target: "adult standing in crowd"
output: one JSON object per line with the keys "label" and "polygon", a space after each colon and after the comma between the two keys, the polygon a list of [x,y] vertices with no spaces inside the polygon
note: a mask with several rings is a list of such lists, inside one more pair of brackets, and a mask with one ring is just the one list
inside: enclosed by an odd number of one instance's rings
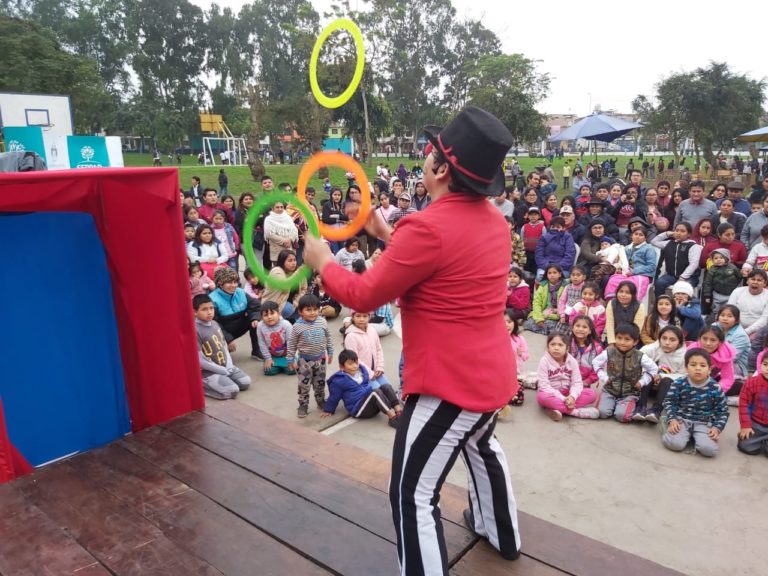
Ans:
{"label": "adult standing in crowd", "polygon": [[[430,143],[424,167],[425,183],[434,200],[430,209],[402,219],[377,265],[358,276],[336,264],[326,245],[313,237],[307,239],[305,261],[321,273],[326,291],[339,301],[357,310],[371,310],[399,296],[402,311],[405,364],[404,384],[405,408],[394,440],[390,494],[402,575],[448,575],[448,561],[437,501],[443,482],[457,457],[461,455],[468,470],[470,509],[464,512],[467,524],[509,560],[519,557],[520,543],[516,509],[506,457],[494,434],[497,412],[513,397],[517,388],[516,366],[503,318],[511,242],[506,221],[484,198],[502,193],[504,182],[501,164],[514,139],[498,119],[479,108],[467,107],[443,130],[425,129]],[[368,230],[378,237],[390,235],[374,212]],[[481,363],[460,362],[459,357],[484,357]],[[466,302],[482,302],[483,306],[466,306]],[[457,278],[471,278],[472,282],[456,282]]]}
{"label": "adult standing in crowd", "polygon": [[705,218],[710,219],[714,218],[718,213],[718,209],[714,202],[705,198],[705,191],[703,182],[699,180],[691,182],[688,190],[689,198],[681,203],[676,212],[673,224],[674,227],[681,222],[687,222],[692,227]]}

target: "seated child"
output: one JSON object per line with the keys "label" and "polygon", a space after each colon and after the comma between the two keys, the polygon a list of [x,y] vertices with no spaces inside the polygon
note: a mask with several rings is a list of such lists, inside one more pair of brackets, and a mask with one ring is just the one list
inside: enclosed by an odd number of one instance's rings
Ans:
{"label": "seated child", "polygon": [[191,295],[194,296],[205,294],[215,289],[215,284],[202,269],[199,262],[191,262],[189,265],[189,271]]}
{"label": "seated child", "polygon": [[557,330],[560,318],[558,312],[558,303],[566,284],[563,278],[563,273],[561,267],[555,263],[546,267],[546,281],[542,282],[535,291],[533,301],[532,309],[524,326],[526,330],[547,335],[553,331]]}
{"label": "seated child", "polygon": [[672,292],[675,303],[675,314],[680,321],[685,340],[688,342],[697,340],[700,332],[704,326],[704,322],[701,315],[701,307],[699,301],[693,298],[694,291],[692,286],[687,282],[679,279],[672,287]]}
{"label": "seated child", "polygon": [[512,311],[514,321],[524,321],[527,317],[531,310],[531,290],[524,278],[522,269],[512,266],[508,274],[507,295],[506,305],[508,310]]}
{"label": "seated child", "polygon": [[536,397],[538,404],[544,408],[547,415],[554,421],[561,421],[564,414],[579,418],[597,419],[599,415],[597,408],[588,406],[594,402],[596,395],[593,389],[583,387],[578,363],[568,352],[568,338],[562,333],[553,333],[547,336],[547,350],[538,365],[538,389]]}
{"label": "seated child", "polygon": [[597,374],[592,365],[594,360],[603,350],[600,338],[591,319],[586,316],[578,316],[573,320],[572,327],[572,336],[569,349],[570,355],[574,357],[578,363],[583,385],[585,387],[589,388],[598,382]]}
{"label": "seated child", "polygon": [[721,433],[725,427],[729,416],[728,409],[722,389],[710,376],[711,360],[710,356],[705,350],[697,348],[686,351],[685,355],[686,377],[678,379],[672,384],[664,401],[664,406],[669,419],[668,428],[662,439],[662,444],[667,448],[674,451],[684,451],[692,436],[696,451],[707,457],[714,457],[718,451],[718,441]]}
{"label": "seated child", "polygon": [[730,304],[723,304],[717,314],[717,321],[715,325],[720,327],[724,332],[726,341],[734,348],[736,354],[734,368],[735,381],[747,379],[748,371],[747,367],[751,343],[749,337],[740,323],[740,310],[737,306]]}
{"label": "seated child", "polygon": [[768,356],[763,356],[758,366],[760,373],[748,379],[742,388],[739,398],[739,412],[740,430],[738,434],[738,449],[746,454],[753,455],[761,454],[768,456]]}
{"label": "seated child", "polygon": [[586,270],[581,265],[575,265],[572,268],[570,277],[558,301],[558,314],[560,318],[560,331],[567,332],[569,324],[569,318],[572,312],[573,308],[581,299],[582,290],[585,285],[586,275]]}
{"label": "seated child", "polygon": [[369,323],[369,314],[365,312],[352,311],[352,324],[347,330],[344,339],[344,347],[356,353],[360,363],[374,372],[369,375],[369,381],[372,389],[376,389],[385,384],[390,385],[389,381],[384,375],[384,358],[383,351],[379,337],[375,329]]}
{"label": "seated child", "polygon": [[320,302],[320,314],[327,319],[332,319],[337,317],[341,311],[342,307],[340,303],[339,303],[323,290],[322,277],[318,274],[316,274],[310,287],[309,292],[317,296]]}
{"label": "seated child", "polygon": [[604,236],[601,238],[600,249],[595,254],[601,258],[601,264],[607,264],[614,267],[615,271],[619,273],[629,268],[624,247],[619,243],[609,236]]}
{"label": "seated child", "polygon": [[593,361],[593,366],[603,387],[598,404],[601,419],[612,417],[625,424],[631,422],[642,388],[650,383],[658,372],[658,367],[649,357],[636,348],[639,338],[639,330],[635,324],[621,323],[615,328],[615,341]]}
{"label": "seated child", "polygon": [[292,325],[280,315],[278,303],[271,301],[264,301],[261,305],[262,322],[258,324],[257,331],[259,346],[264,359],[263,370],[265,375],[269,376],[278,375],[281,371],[288,375],[294,375],[295,371],[289,369],[287,357],[287,344],[290,338],[292,330]]}
{"label": "seated child", "polygon": [[601,303],[599,299],[599,286],[593,282],[585,283],[581,292],[581,300],[572,306],[568,323],[572,326],[575,319],[580,316],[587,316],[592,322],[596,333],[598,337],[602,336],[606,323],[606,309]]}
{"label": "seated child", "polygon": [[254,299],[260,302],[263,291],[263,287],[258,279],[250,268],[246,268],[243,273],[245,280],[244,289],[245,293]]}
{"label": "seated child", "polygon": [[706,272],[702,286],[702,313],[716,315],[722,306],[727,303],[731,293],[742,284],[741,271],[730,260],[730,250],[723,248],[717,248],[711,252],[712,266]]}
{"label": "seated child", "polygon": [[[700,348],[705,350],[710,355],[710,372],[709,376],[719,384],[726,396],[738,396],[742,381],[735,385],[735,377],[734,368],[736,356],[736,352],[732,345],[726,342],[723,330],[715,325],[706,327],[700,332],[698,341],[688,345],[688,350]],[[732,391],[733,387],[738,390]]]}
{"label": "seated child", "polygon": [[[639,402],[632,418],[636,421],[645,421],[658,424],[663,407],[663,401],[673,381],[686,375],[684,358],[686,350],[682,331],[677,327],[670,324],[661,329],[658,340],[641,348],[641,351],[653,360],[660,370],[650,384],[642,388]],[[646,408],[651,393],[655,393],[655,401],[650,409]]]}
{"label": "seated child", "polygon": [[[510,335],[510,342],[515,355],[518,377],[518,381],[522,382],[523,378],[521,369],[524,362],[528,360],[529,356],[528,346],[524,338],[520,335],[522,323],[515,319],[515,310],[508,308],[505,311],[505,321],[507,329]],[[517,406],[523,405],[524,401],[524,386],[519,386],[517,392],[514,397],[509,403],[510,405]]]}
{"label": "seated child", "polygon": [[228,399],[235,398],[241,390],[246,390],[250,385],[251,381],[248,375],[234,365],[228,350],[227,344],[220,326],[214,319],[214,306],[209,296],[205,295],[198,295],[193,298],[192,302],[195,313],[195,325],[200,348],[199,353],[199,361],[201,366],[203,390],[205,395],[217,399]]}
{"label": "seated child", "polygon": [[353,418],[370,418],[381,412],[387,415],[391,427],[396,428],[403,408],[390,384],[384,384],[375,390],[371,388],[369,381],[369,371],[364,365],[360,364],[357,354],[350,350],[343,350],[339,355],[340,370],[335,373],[328,379],[329,395],[320,418],[327,418],[335,412],[338,402],[343,400],[345,408]]}

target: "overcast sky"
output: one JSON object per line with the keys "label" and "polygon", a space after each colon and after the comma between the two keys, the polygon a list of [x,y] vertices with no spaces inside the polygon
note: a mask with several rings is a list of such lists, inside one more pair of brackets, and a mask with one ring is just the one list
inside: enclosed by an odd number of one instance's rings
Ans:
{"label": "overcast sky", "polygon": [[[595,106],[630,113],[632,99],[639,94],[654,95],[654,84],[666,75],[707,66],[710,60],[724,61],[735,71],[759,80],[768,76],[768,62],[764,32],[764,3],[752,0],[737,3],[712,5],[656,0],[628,3],[615,0],[594,0],[578,3],[557,0],[518,2],[506,0],[452,0],[459,16],[477,19],[499,36],[505,53],[520,53],[538,61],[539,70],[548,73],[552,79],[549,96],[538,105],[541,112],[586,115]],[[219,0],[219,5],[239,10],[246,0]],[[320,13],[330,5],[331,0],[310,0]],[[195,4],[208,9],[211,0],[191,0]],[[352,7],[364,7],[361,0],[349,0]]]}

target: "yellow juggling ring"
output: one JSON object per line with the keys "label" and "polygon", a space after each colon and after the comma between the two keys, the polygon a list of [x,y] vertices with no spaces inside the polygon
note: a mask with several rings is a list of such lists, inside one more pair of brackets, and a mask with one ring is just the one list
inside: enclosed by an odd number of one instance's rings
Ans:
{"label": "yellow juggling ring", "polygon": [[[320,104],[326,108],[333,109],[340,107],[352,97],[362,78],[365,62],[365,54],[362,33],[354,22],[345,18],[341,18],[332,22],[321,32],[314,45],[310,60],[309,77],[312,93]],[[336,97],[328,97],[321,91],[317,79],[317,65],[322,46],[329,36],[336,30],[346,30],[353,38],[356,48],[356,66],[351,82],[344,92]]]}

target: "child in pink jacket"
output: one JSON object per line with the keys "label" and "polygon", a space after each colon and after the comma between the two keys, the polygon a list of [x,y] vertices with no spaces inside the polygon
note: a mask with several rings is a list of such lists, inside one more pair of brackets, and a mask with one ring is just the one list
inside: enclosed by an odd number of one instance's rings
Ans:
{"label": "child in pink jacket", "polygon": [[605,328],[606,322],[606,308],[600,303],[599,296],[600,292],[597,284],[592,282],[586,282],[582,290],[580,301],[573,305],[569,319],[569,324],[572,326],[575,319],[579,316],[587,316],[592,322],[598,336],[601,337]]}
{"label": "child in pink jacket", "polygon": [[384,358],[383,351],[378,334],[374,328],[369,325],[370,313],[364,312],[352,311],[352,324],[347,330],[344,339],[344,347],[355,352],[359,358],[359,362],[369,368],[369,383],[374,390],[385,384],[390,384],[384,374]]}
{"label": "child in pink jacket", "polygon": [[568,352],[568,339],[564,334],[555,332],[550,334],[547,339],[547,351],[539,363],[537,401],[545,410],[548,416],[555,421],[561,421],[564,414],[579,418],[597,419],[599,415],[597,408],[587,406],[595,401],[596,395],[593,389],[583,387],[579,366],[576,360]]}

